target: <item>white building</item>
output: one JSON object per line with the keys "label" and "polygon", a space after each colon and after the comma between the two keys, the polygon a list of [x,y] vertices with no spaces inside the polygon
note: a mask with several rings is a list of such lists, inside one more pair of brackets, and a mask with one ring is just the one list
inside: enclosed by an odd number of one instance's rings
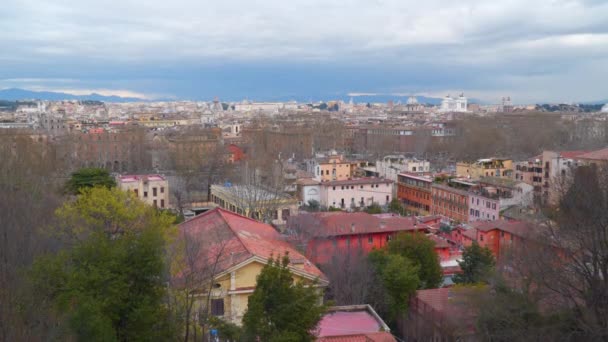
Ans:
{"label": "white building", "polygon": [[605,105],[601,108],[601,112],[606,113],[608,113],[608,103],[607,104],[603,104]]}
{"label": "white building", "polygon": [[394,182],[386,179],[378,178],[360,178],[347,180],[322,182],[313,181],[299,182],[300,197],[303,203],[307,203],[311,199],[317,200],[321,206],[327,208],[331,207],[352,210],[356,208],[365,208],[375,203],[382,206],[388,205],[391,201],[393,197],[393,186]]}
{"label": "white building", "polygon": [[456,98],[450,97],[449,95],[445,97],[442,101],[439,111],[442,112],[467,112],[467,99],[464,94],[460,94],[460,96]]}
{"label": "white building", "polygon": [[380,160],[376,161],[375,169],[376,177],[385,178],[396,182],[398,173],[409,172],[417,173],[430,171],[430,162],[425,160],[420,160],[413,158],[407,158],[402,155],[388,155]]}

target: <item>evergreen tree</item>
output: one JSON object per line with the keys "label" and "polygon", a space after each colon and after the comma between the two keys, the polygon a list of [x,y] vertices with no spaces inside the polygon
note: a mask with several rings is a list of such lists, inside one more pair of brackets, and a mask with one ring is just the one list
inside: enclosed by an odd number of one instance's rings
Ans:
{"label": "evergreen tree", "polygon": [[84,168],[72,173],[71,177],[66,184],[66,192],[76,195],[80,193],[81,189],[86,188],[90,188],[98,186],[109,188],[115,187],[116,183],[114,179],[107,170],[100,168]]}
{"label": "evergreen tree", "polygon": [[375,269],[377,277],[382,283],[384,291],[383,295],[386,299],[386,308],[383,307],[379,308],[385,318],[389,323],[393,323],[399,314],[407,310],[410,297],[415,293],[419,285],[420,281],[418,276],[419,270],[418,266],[414,266],[412,262],[406,258],[398,254],[391,254],[381,250],[374,250],[369,254],[369,258]]}
{"label": "evergreen tree", "polygon": [[289,261],[288,255],[271,259],[258,276],[254,293],[249,297],[248,308],[243,318],[244,337],[249,341],[311,341],[315,340],[314,331],[327,307],[319,303],[320,294],[314,286],[314,281],[306,284],[302,281],[295,282],[293,276],[288,267]]}
{"label": "evergreen tree", "polygon": [[398,254],[410,260],[414,266],[418,267],[418,274],[420,281],[420,288],[424,289],[435,288],[439,287],[443,280],[443,275],[438,255],[435,251],[435,243],[422,233],[399,233],[393,240],[389,242],[387,250],[392,254]]}
{"label": "evergreen tree", "polygon": [[68,238],[67,244],[72,247],[55,254],[39,258],[34,264],[31,274],[34,285],[43,297],[53,303],[58,313],[66,318],[70,330],[68,334],[81,341],[157,341],[166,340],[173,334],[163,302],[166,294],[164,258],[166,235],[173,218],[137,200],[129,194],[116,189],[93,188],[84,190],[75,201],[67,204],[57,212],[58,218],[63,229],[61,237]]}
{"label": "evergreen tree", "polygon": [[454,282],[459,283],[477,283],[485,281],[495,265],[495,261],[491,251],[485,247],[481,247],[476,241],[470,246],[464,249],[462,261],[459,261],[459,265],[462,271],[462,274],[457,274],[454,278]]}

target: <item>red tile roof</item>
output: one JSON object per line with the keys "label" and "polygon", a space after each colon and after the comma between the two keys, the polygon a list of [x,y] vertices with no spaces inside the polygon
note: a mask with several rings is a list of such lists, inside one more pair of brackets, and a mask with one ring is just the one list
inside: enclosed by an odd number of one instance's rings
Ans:
{"label": "red tile roof", "polygon": [[605,149],[602,149],[586,153],[580,154],[576,156],[574,156],[578,159],[600,160],[608,160],[608,148],[603,148]]}
{"label": "red tile roof", "polygon": [[[266,260],[273,256],[283,255],[288,252],[291,262],[290,267],[295,271],[300,271],[312,277],[317,277],[326,281],[325,275],[292,246],[281,238],[280,234],[271,226],[237,214],[220,208],[216,208],[183,223],[179,226],[182,236],[187,235],[196,243],[200,243],[202,247],[200,249],[211,255],[222,255],[217,274],[253,257],[258,257]],[[201,260],[210,256],[200,255]],[[204,246],[205,242],[210,244]]]}
{"label": "red tile roof", "polygon": [[532,224],[522,221],[517,221],[498,220],[494,221],[478,221],[471,224],[476,229],[480,231],[487,232],[496,229],[504,231],[517,236],[524,237],[528,236],[535,228]]}
{"label": "red tile roof", "polygon": [[422,302],[434,310],[439,313],[444,313],[448,307],[450,288],[439,288],[435,289],[419,290],[416,293],[416,297]]}
{"label": "red tile roof", "polygon": [[321,213],[305,214],[301,215],[312,215],[318,228],[314,234],[316,236],[330,236],[351,235],[384,232],[413,231],[422,231],[430,229],[427,225],[417,222],[416,218],[412,217],[379,217],[363,212],[354,213],[334,212],[325,212]]}

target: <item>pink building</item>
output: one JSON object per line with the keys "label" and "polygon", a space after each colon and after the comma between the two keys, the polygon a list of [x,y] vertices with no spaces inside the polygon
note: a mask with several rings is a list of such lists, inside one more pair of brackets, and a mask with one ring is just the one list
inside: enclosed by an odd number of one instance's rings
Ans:
{"label": "pink building", "polygon": [[500,215],[500,201],[498,197],[492,198],[488,196],[485,196],[480,193],[475,193],[471,192],[469,195],[469,217],[468,222],[483,221],[490,221],[497,220]]}

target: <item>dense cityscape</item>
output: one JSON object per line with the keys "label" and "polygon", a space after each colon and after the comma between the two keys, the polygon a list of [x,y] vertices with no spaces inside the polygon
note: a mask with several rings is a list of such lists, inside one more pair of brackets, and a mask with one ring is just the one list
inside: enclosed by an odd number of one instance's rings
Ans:
{"label": "dense cityscape", "polygon": [[608,341],[608,91],[608,2],[583,0],[415,1],[193,1],[8,0],[0,9],[0,341],[343,342],[512,341]]}

